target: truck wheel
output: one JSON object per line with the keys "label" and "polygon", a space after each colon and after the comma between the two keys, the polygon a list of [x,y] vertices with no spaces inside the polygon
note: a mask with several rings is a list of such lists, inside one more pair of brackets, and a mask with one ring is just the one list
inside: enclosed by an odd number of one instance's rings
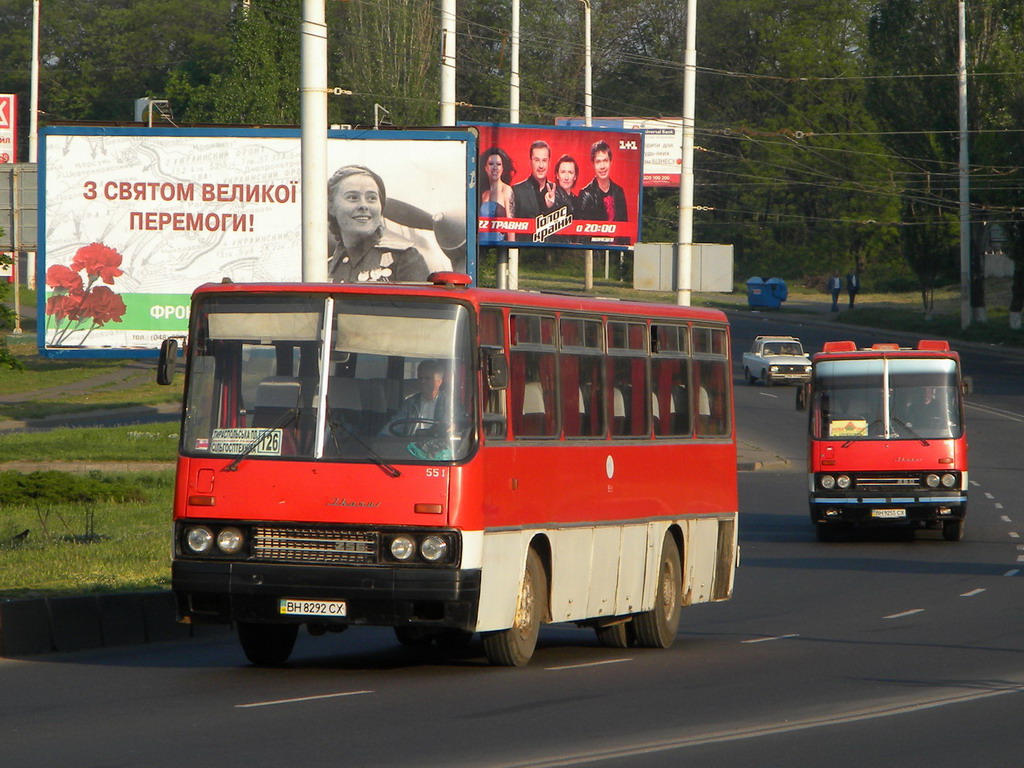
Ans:
{"label": "truck wheel", "polygon": [[299,624],[270,624],[238,622],[239,639],[246,656],[251,663],[260,666],[279,666],[285,663],[293,649],[297,636]]}
{"label": "truck wheel", "polygon": [[635,614],[634,621],[637,646],[651,648],[669,648],[672,644],[678,629],[681,604],[681,563],[679,551],[671,535],[665,534],[658,573],[658,584],[655,604],[651,610]]}
{"label": "truck wheel", "polygon": [[496,666],[522,666],[528,663],[535,649],[541,623],[547,612],[547,580],[543,565],[536,551],[532,549],[528,552],[523,580],[519,595],[512,627],[504,630],[483,633],[482,638],[484,652],[490,663]]}

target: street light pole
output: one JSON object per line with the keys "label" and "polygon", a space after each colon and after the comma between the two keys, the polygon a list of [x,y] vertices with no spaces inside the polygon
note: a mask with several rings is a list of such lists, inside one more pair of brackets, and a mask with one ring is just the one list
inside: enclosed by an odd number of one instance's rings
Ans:
{"label": "street light pole", "polygon": [[967,94],[966,69],[966,25],[964,0],[958,1],[958,101],[959,123],[959,195],[961,298],[961,327],[966,329],[971,323],[971,257],[969,176],[968,159]]}
{"label": "street light pole", "polygon": [[29,162],[36,163],[38,151],[37,146],[38,119],[39,83],[39,36],[40,14],[40,0],[33,0],[32,45],[29,120]]}
{"label": "street light pole", "polygon": [[[592,78],[591,47],[591,0],[580,0],[584,7],[585,61],[584,110],[585,126],[592,127]],[[593,289],[593,249],[585,249],[584,254],[584,288],[587,292]]]}
{"label": "street light pole", "polygon": [[300,106],[301,115],[300,148],[301,160],[302,282],[327,282],[329,255],[324,253],[328,240],[327,219],[328,215],[327,186],[327,43],[325,0],[303,0],[300,49],[301,63]]}

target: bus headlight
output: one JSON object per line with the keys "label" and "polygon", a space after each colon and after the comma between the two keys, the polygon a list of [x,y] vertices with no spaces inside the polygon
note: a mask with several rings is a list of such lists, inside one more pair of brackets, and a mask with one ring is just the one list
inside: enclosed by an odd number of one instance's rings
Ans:
{"label": "bus headlight", "polygon": [[939,486],[940,480],[939,476],[935,474],[928,474],[925,478],[926,485],[930,488],[936,488]]}
{"label": "bus headlight", "polygon": [[831,475],[823,475],[820,479],[820,484],[823,489],[828,490],[832,490],[836,487],[836,482],[835,478]]}
{"label": "bus headlight", "polygon": [[846,475],[839,475],[836,480],[836,483],[839,488],[844,490],[849,488],[851,484],[851,478]]}
{"label": "bus headlight", "polygon": [[430,562],[437,562],[445,558],[448,552],[449,546],[446,540],[436,535],[429,535],[423,539],[420,545],[420,553],[423,558]]}
{"label": "bus headlight", "polygon": [[412,557],[416,551],[415,541],[409,536],[404,535],[400,535],[393,538],[390,545],[390,552],[393,557],[400,561],[405,561]]}
{"label": "bus headlight", "polygon": [[193,552],[197,554],[201,554],[209,551],[213,543],[214,539],[212,531],[205,526],[196,526],[188,530],[185,537],[185,541],[188,548]]}
{"label": "bus headlight", "polygon": [[942,485],[947,488],[954,488],[957,482],[957,476],[951,473],[947,473],[942,476],[941,481]]}
{"label": "bus headlight", "polygon": [[244,543],[244,538],[242,533],[238,528],[232,527],[227,527],[219,531],[216,540],[218,548],[223,552],[230,555],[238,553],[241,549]]}

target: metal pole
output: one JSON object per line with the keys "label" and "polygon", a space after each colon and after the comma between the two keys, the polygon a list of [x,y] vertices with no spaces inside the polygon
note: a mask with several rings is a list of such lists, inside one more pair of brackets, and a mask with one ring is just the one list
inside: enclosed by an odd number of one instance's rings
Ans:
{"label": "metal pole", "polygon": [[301,38],[301,146],[302,282],[326,282],[328,278],[328,256],[325,252],[328,241],[327,158],[327,42],[325,10],[325,0],[303,0]]}
{"label": "metal pole", "polygon": [[[520,4],[519,0],[512,0],[510,98],[509,121],[513,124],[517,124],[520,119]],[[499,289],[509,289],[510,272],[515,272],[514,281],[518,287],[518,249],[497,248],[496,285]]]}
{"label": "metal pole", "polygon": [[29,162],[36,163],[37,159],[38,109],[39,105],[39,36],[40,14],[40,0],[33,0],[32,43],[29,125]]}
{"label": "metal pole", "polygon": [[687,0],[687,15],[682,126],[682,159],[680,179],[680,199],[676,272],[677,306],[689,306],[691,302],[693,183],[693,167],[696,53],[695,48],[696,26],[696,0]]}
{"label": "metal pole", "polygon": [[455,98],[456,92],[456,29],[455,25],[456,13],[456,0],[443,0],[442,7],[442,57],[441,80],[441,105],[440,124],[444,126],[454,126],[456,122]]}
{"label": "metal pole", "polygon": [[970,209],[968,150],[967,96],[966,63],[966,25],[964,0],[958,0],[958,100],[959,122],[959,195],[961,295],[961,328],[967,328],[972,321],[970,301],[971,288],[970,259]]}
{"label": "metal pole", "polygon": [[[585,61],[584,110],[585,126],[592,127],[592,92],[591,29],[591,5],[590,0],[580,0],[584,7]],[[585,249],[584,254],[584,287],[587,292],[593,289],[593,249]],[[605,254],[606,262],[606,279],[607,277],[607,250]]]}

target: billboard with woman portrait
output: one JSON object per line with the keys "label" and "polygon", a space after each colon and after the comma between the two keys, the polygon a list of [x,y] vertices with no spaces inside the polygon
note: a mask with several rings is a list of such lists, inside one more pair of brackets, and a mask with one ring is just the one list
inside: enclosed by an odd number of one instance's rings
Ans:
{"label": "billboard with woman portrait", "polygon": [[477,159],[478,239],[479,245],[503,247],[629,248],[639,239],[643,150],[643,133],[634,131],[493,124],[477,124],[479,153]]}

